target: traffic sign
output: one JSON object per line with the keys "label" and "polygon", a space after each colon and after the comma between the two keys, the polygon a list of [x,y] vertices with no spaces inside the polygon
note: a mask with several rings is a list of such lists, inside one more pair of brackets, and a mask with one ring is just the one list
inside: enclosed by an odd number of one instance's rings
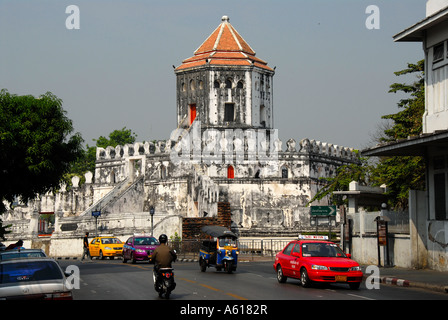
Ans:
{"label": "traffic sign", "polygon": [[311,212],[310,210],[311,216],[336,216],[336,206],[334,205],[330,206],[311,206]]}
{"label": "traffic sign", "polygon": [[92,211],[92,216],[95,217],[99,217],[101,215],[101,211]]}

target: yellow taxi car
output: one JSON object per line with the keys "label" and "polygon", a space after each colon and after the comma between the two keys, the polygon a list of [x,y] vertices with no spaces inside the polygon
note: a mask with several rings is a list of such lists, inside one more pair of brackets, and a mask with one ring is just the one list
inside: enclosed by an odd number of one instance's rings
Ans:
{"label": "yellow taxi car", "polygon": [[116,237],[112,236],[100,236],[96,237],[90,242],[89,247],[90,257],[97,257],[101,259],[108,257],[112,259],[116,256],[122,256],[123,245],[122,241]]}

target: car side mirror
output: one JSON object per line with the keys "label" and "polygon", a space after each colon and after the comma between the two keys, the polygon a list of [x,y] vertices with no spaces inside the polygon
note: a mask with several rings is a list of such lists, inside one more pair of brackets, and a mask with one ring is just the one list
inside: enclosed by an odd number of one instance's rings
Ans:
{"label": "car side mirror", "polygon": [[296,257],[300,257],[300,253],[296,252],[292,252],[292,256]]}
{"label": "car side mirror", "polygon": [[351,259],[351,254],[350,253],[346,253],[347,258]]}

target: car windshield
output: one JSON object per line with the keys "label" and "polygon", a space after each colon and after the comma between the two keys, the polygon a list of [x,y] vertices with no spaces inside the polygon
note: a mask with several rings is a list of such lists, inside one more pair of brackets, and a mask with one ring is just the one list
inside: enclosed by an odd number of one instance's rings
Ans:
{"label": "car windshield", "polygon": [[219,241],[219,245],[220,247],[227,246],[237,247],[237,243],[236,239],[230,238],[220,238]]}
{"label": "car windshield", "polygon": [[38,281],[58,279],[64,279],[61,271],[55,262],[51,261],[19,261],[21,262],[8,263],[4,263],[0,264],[0,284],[13,283],[20,283],[32,281]]}
{"label": "car windshield", "polygon": [[102,238],[101,241],[102,244],[121,244],[122,242],[117,238]]}
{"label": "car windshield", "polygon": [[158,245],[159,243],[155,238],[151,237],[139,237],[134,239],[134,245]]}
{"label": "car windshield", "polygon": [[306,243],[302,244],[302,256],[305,257],[347,257],[344,253],[336,244],[332,243]]}
{"label": "car windshield", "polygon": [[7,252],[0,254],[0,260],[6,260],[18,258],[30,258],[41,257],[45,257],[45,254],[42,252],[21,252],[15,251],[17,252]]}

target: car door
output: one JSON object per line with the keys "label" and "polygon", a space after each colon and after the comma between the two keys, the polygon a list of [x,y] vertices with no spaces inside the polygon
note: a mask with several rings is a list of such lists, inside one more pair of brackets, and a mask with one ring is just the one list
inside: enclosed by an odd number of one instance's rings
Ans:
{"label": "car door", "polygon": [[98,256],[99,254],[99,243],[97,238],[94,238],[91,242],[89,246],[90,255],[93,256]]}
{"label": "car door", "polygon": [[292,263],[296,258],[291,255],[295,242],[290,242],[285,248],[282,253],[281,261],[281,265],[283,270],[283,275],[289,277],[291,277],[293,273],[292,268]]}
{"label": "car door", "polygon": [[299,278],[300,276],[300,255],[301,243],[299,242],[300,243],[295,243],[290,255],[291,259],[290,260],[291,272],[290,276],[295,278]]}
{"label": "car door", "polygon": [[123,247],[123,257],[126,259],[130,259],[130,255],[132,243],[132,238],[128,238],[124,246]]}

